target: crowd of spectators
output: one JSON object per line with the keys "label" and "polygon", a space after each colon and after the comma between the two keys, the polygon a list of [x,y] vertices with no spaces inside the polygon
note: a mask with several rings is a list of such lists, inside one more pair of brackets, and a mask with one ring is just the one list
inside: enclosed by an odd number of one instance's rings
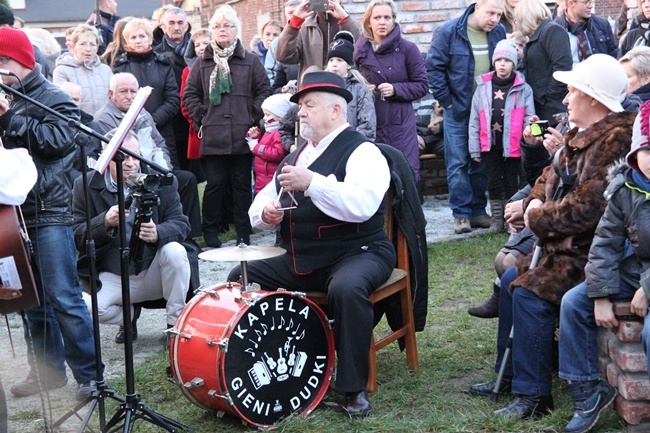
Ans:
{"label": "crowd of spectators", "polygon": [[[346,110],[347,122],[370,140],[387,144],[403,152],[418,180],[421,153],[434,153],[444,157],[455,233],[467,233],[479,227],[512,234],[497,258],[497,275],[492,294],[484,305],[469,310],[474,317],[499,317],[499,367],[508,334],[514,323],[513,359],[508,363],[500,392],[514,391],[518,398],[496,414],[524,418],[553,410],[550,385],[553,327],[561,308],[565,292],[584,281],[590,297],[595,297],[588,263],[601,257],[588,252],[599,220],[605,209],[606,167],[629,151],[634,113],[650,96],[650,49],[647,45],[650,0],[639,2],[639,15],[630,24],[630,31],[614,31],[607,20],[594,13],[594,0],[559,0],[553,11],[541,0],[476,0],[459,16],[435,28],[427,54],[404,36],[394,0],[371,0],[360,20],[352,19],[340,0],[329,0],[327,11],[309,11],[309,1],[287,0],[282,21],[268,20],[250,42],[242,40],[242,19],[230,5],[219,6],[206,28],[191,28],[185,10],[168,5],[153,11],[151,18],[118,17],[116,0],[100,0],[98,14],[66,31],[63,51],[47,31],[28,26],[23,29],[33,45],[37,71],[74,98],[83,122],[103,133],[118,126],[139,87],[151,87],[151,94],[136,124],[137,148],[176,174],[175,186],[189,230],[177,235],[192,265],[200,248],[195,241],[201,237],[208,247],[221,247],[221,235],[233,224],[238,243],[249,244],[252,231],[248,213],[255,195],[273,177],[279,162],[301,142],[297,105],[290,103],[306,72],[327,70],[341,77],[352,97]],[[563,335],[560,331],[560,370],[576,403],[569,431],[588,431],[612,397],[612,391],[589,375],[573,376],[562,362]],[[562,196],[553,196],[560,179],[550,162],[554,158],[574,176],[562,178]],[[0,25],[15,25],[12,11],[0,4]],[[472,394],[488,395],[496,383],[492,381],[472,386]],[[542,261],[531,265],[534,242],[544,245]],[[628,161],[644,161],[643,142]],[[206,181],[200,212],[197,184]],[[528,344],[531,338],[545,343],[532,352]],[[90,158],[97,158],[101,148],[96,144],[90,148]],[[73,174],[88,169],[77,161]],[[116,314],[108,322],[120,324]],[[491,216],[485,194],[489,191]],[[630,182],[645,186],[637,177]],[[634,176],[644,176],[642,166]],[[534,327],[542,322],[544,333]],[[539,132],[539,121],[547,122]]]}

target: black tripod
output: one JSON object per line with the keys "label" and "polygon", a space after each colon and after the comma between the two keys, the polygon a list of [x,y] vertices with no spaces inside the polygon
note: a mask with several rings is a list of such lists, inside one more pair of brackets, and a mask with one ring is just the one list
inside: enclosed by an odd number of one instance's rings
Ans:
{"label": "black tripod", "polygon": [[[113,158],[117,167],[117,175],[119,218],[120,252],[121,260],[120,266],[123,303],[123,320],[125,328],[125,356],[126,396],[122,397],[109,388],[104,379],[98,314],[97,293],[96,257],[94,240],[88,238],[86,248],[89,262],[93,328],[96,369],[96,389],[91,396],[78,404],[52,425],[52,430],[56,431],[65,421],[74,416],[83,421],[78,432],[84,433],[95,410],[99,408],[100,432],[117,432],[121,428],[124,433],[131,432],[136,419],[142,419],[170,432],[176,432],[180,430],[191,431],[189,427],[146,408],[139,395],[135,394],[133,363],[133,346],[130,307],[129,274],[129,249],[126,243],[124,185],[122,163],[125,153],[145,163],[161,173],[168,174],[168,170],[127,149],[120,149]],[[81,149],[84,200],[88,203],[89,197],[87,175],[85,168],[86,161],[85,148],[89,135],[105,142],[109,142],[108,138],[92,130],[74,119],[70,119],[47,106],[0,82],[0,89],[26,101],[65,121],[70,126],[80,131],[75,138]],[[105,398],[111,398],[119,403],[119,410],[106,423]],[[89,236],[91,217],[86,209],[85,220],[86,232]],[[87,414],[82,418],[79,414],[80,410],[90,402]]]}

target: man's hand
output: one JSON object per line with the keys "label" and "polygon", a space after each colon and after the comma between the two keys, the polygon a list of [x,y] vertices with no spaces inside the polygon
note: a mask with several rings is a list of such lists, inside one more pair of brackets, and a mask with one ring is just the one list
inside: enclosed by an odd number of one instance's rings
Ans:
{"label": "man's hand", "polygon": [[338,20],[342,19],[348,16],[349,15],[343,8],[340,4],[340,0],[329,0],[329,9],[328,13],[329,13],[335,18]]}
{"label": "man's hand", "polygon": [[310,12],[308,9],[309,4],[310,0],[303,0],[300,4],[295,10],[293,15],[304,20],[305,19],[310,16],[314,14],[314,12]]}
{"label": "man's hand", "polygon": [[276,207],[276,203],[272,201],[269,201],[262,211],[261,220],[267,224],[277,225],[281,223],[283,219],[284,215],[284,211],[278,210]]}
{"label": "man's hand", "polygon": [[639,288],[636,292],[631,302],[631,307],[630,305],[631,312],[641,317],[645,317],[648,312],[648,307],[650,306],[650,302],[647,297],[643,288]]}
{"label": "man's hand", "polygon": [[506,221],[510,226],[514,230],[521,230],[524,226],[524,218],[523,205],[524,199],[513,202],[507,203],[504,210],[504,217]]}
{"label": "man's hand", "polygon": [[285,165],[282,169],[282,173],[277,177],[281,187],[283,187],[285,191],[306,191],[310,184],[314,174],[312,171],[304,167],[297,167],[290,165]]}
{"label": "man's hand", "polygon": [[139,238],[143,241],[148,243],[155,244],[158,240],[158,234],[156,226],[154,222],[150,221],[151,222],[145,222],[141,223],[140,227]]}
{"label": "man's hand", "polygon": [[594,316],[596,325],[610,329],[618,326],[618,322],[614,314],[613,310],[613,306],[611,302],[608,298],[599,298],[594,301]]}
{"label": "man's hand", "polygon": [[522,135],[524,142],[530,145],[535,144],[539,144],[542,142],[542,138],[540,137],[533,136],[530,124],[539,120],[540,120],[538,116],[537,115],[533,115],[529,120],[529,124],[524,130]]}
{"label": "man's hand", "polygon": [[423,137],[422,137],[419,135],[417,135],[418,148],[421,150],[424,150],[425,148],[425,143]]}
{"label": "man's hand", "polygon": [[[119,225],[119,212],[118,205],[113,205],[115,206],[110,207],[108,211],[106,212],[105,217],[105,225],[107,228],[116,227]],[[129,216],[129,210],[125,210],[125,218]]]}

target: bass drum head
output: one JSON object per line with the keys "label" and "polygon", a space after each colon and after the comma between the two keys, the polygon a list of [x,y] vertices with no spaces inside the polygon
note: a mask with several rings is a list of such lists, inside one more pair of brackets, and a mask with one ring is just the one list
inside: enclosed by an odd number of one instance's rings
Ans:
{"label": "bass drum head", "polygon": [[327,391],[331,378],[334,359],[334,347],[333,336],[322,310],[312,302],[291,292],[271,292],[254,300],[236,322],[231,322],[230,336],[225,361],[221,363],[223,379],[234,408],[244,420],[261,427],[271,426],[280,419],[293,413],[308,413],[316,407]]}

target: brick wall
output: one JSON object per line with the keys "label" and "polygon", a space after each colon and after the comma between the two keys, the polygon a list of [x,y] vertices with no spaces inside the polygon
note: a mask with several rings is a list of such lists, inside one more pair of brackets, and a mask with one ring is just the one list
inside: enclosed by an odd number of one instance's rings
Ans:
{"label": "brick wall", "polygon": [[[421,51],[426,52],[434,29],[447,20],[460,15],[468,3],[463,0],[446,0],[412,1],[397,0],[398,12],[398,21],[402,28],[405,37],[419,45]],[[228,3],[237,11],[242,23],[242,40],[247,47],[261,24],[270,19],[276,19],[283,20],[283,11],[284,0],[240,0],[236,1],[214,0],[202,0],[201,22],[206,26],[215,9],[222,4]],[[369,2],[365,0],[341,0],[345,7],[352,17],[356,19],[361,18]]]}
{"label": "brick wall", "polygon": [[[404,37],[418,44],[422,52],[426,52],[434,30],[444,22],[460,15],[471,1],[459,0],[430,0],[426,1],[408,0],[395,0],[399,11],[397,20],[402,28]],[[201,19],[205,27],[216,8],[222,4],[228,3],[237,11],[242,23],[242,41],[247,46],[262,24],[270,19],[277,19],[283,21],[283,11],[284,0],[201,0],[202,10]],[[623,0],[597,0],[596,5],[596,12],[600,17],[616,19],[620,11]],[[360,19],[370,1],[364,0],[341,0],[347,10],[354,19]],[[627,0],[629,7],[636,8],[637,0]]]}

